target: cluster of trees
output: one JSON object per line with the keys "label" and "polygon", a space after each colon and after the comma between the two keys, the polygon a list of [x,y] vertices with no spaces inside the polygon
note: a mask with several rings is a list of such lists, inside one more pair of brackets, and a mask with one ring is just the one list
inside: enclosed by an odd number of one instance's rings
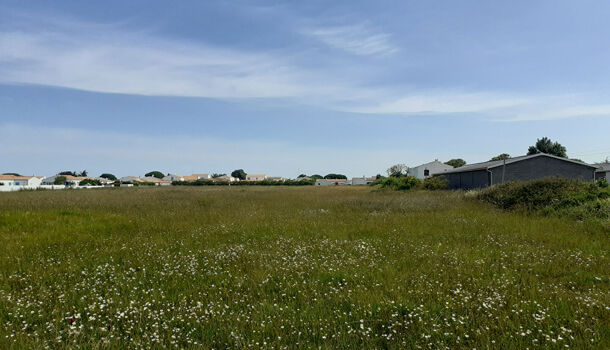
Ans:
{"label": "cluster of trees", "polygon": [[242,180],[245,180],[246,178],[246,172],[242,169],[236,169],[238,170],[234,170],[231,174],[232,177]]}
{"label": "cluster of trees", "polygon": [[115,181],[117,180],[117,177],[115,175],[108,173],[104,173],[99,176],[100,178],[104,178],[108,180]]}
{"label": "cluster of trees", "polygon": [[152,171],[145,174],[145,177],[154,177],[160,179],[162,179],[165,175],[159,171]]}
{"label": "cluster of trees", "polygon": [[84,170],[80,172],[70,171],[63,171],[58,173],[58,175],[66,176],[83,177],[87,177],[88,175],[87,171],[85,170]]}
{"label": "cluster of trees", "polygon": [[88,178],[89,179],[85,179],[79,182],[79,186],[101,186],[102,184],[100,180],[96,179],[92,179]]}
{"label": "cluster of trees", "polygon": [[567,158],[567,153],[566,148],[559,143],[558,142],[554,142],[550,139],[546,137],[541,138],[537,140],[534,146],[530,146],[528,149],[527,155],[531,155],[539,153],[544,153],[554,155],[560,157]]}
{"label": "cluster of trees", "polygon": [[[301,174],[296,178],[300,178],[309,177],[314,180],[322,179],[326,177],[316,174],[309,176],[305,174]],[[333,174],[329,174],[327,175],[331,175]]]}

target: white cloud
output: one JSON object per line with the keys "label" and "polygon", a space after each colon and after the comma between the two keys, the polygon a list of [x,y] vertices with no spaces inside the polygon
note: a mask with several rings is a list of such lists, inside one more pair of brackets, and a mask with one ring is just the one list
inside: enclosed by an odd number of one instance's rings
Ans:
{"label": "white cloud", "polygon": [[[608,115],[609,107],[583,95],[567,98],[537,94],[525,95],[506,92],[454,90],[425,90],[409,87],[408,80],[399,86],[379,85],[371,86],[365,77],[348,73],[320,64],[316,68],[299,66],[289,53],[278,50],[271,52],[259,52],[220,47],[198,42],[190,42],[164,39],[150,33],[127,29],[124,24],[101,24],[73,22],[55,18],[47,19],[35,18],[41,21],[35,30],[0,31],[0,83],[24,83],[57,86],[97,92],[168,96],[247,99],[252,98],[284,98],[290,101],[343,111],[381,115],[390,114],[428,114],[477,113],[492,119],[505,121],[528,120],[548,120],[589,115]],[[303,32],[333,47],[359,55],[390,55],[398,49],[391,44],[389,35],[371,29],[364,25],[309,29]]]}
{"label": "white cloud", "polygon": [[135,35],[95,34],[90,37],[85,37],[73,32],[36,33],[16,32],[2,32],[0,36],[0,78],[3,82],[15,82],[59,86],[85,90],[116,93],[224,98],[267,97],[279,97],[296,96],[303,93],[302,88],[296,82],[299,73],[276,58],[262,54],[248,53],[206,46],[172,42]]}
{"label": "white cloud", "polygon": [[362,25],[351,25],[303,30],[303,34],[314,37],[332,48],[343,50],[356,55],[389,55],[399,51],[398,47],[394,45],[390,42],[390,34],[374,31],[366,26]]}
{"label": "white cloud", "polygon": [[347,111],[360,113],[381,114],[444,114],[455,113],[484,112],[511,108],[531,102],[531,100],[521,97],[515,97],[501,94],[485,93],[441,92],[433,91],[427,94],[418,93],[374,105],[353,108],[345,107]]}
{"label": "white cloud", "polygon": [[534,110],[518,112],[515,117],[506,119],[506,121],[550,120],[563,119],[590,116],[606,116],[610,117],[610,105],[586,105],[576,104],[578,105],[566,106],[556,106],[558,105],[550,106],[540,106]]}

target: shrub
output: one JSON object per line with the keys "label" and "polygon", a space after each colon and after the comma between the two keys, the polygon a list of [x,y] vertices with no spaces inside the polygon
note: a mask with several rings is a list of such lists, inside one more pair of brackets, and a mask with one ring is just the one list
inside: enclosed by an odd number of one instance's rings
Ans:
{"label": "shrub", "polygon": [[67,178],[64,176],[57,176],[54,181],[54,185],[62,185],[66,183]]}
{"label": "shrub", "polygon": [[608,180],[606,178],[602,178],[598,180],[597,183],[600,188],[609,188],[610,186]]}
{"label": "shrub", "polygon": [[499,185],[484,190],[478,195],[479,199],[486,201],[504,209],[515,209],[538,210],[546,214],[555,214],[574,217],[580,219],[585,217],[610,220],[610,188],[604,188],[598,184],[572,180],[555,178],[525,182],[516,182]]}
{"label": "shrub", "polygon": [[425,179],[422,183],[422,188],[428,190],[445,190],[449,188],[449,186],[448,182],[445,178],[437,176],[433,177],[432,177]]}
{"label": "shrub", "polygon": [[102,184],[100,180],[96,179],[85,179],[79,182],[79,186],[101,186]]}
{"label": "shrub", "polygon": [[380,188],[386,188],[394,190],[409,190],[415,188],[421,184],[421,180],[416,177],[412,176],[405,176],[403,177],[389,177],[381,179],[376,180],[372,183],[376,183]]}

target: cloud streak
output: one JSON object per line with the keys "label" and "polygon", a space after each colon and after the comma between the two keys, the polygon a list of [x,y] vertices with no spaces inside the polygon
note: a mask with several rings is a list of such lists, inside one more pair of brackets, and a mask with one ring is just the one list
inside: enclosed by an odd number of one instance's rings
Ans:
{"label": "cloud streak", "polygon": [[398,47],[391,43],[389,34],[374,31],[364,25],[350,25],[346,26],[338,26],[305,30],[302,33],[317,39],[332,48],[342,50],[355,55],[365,56],[370,55],[379,55],[383,56],[393,54],[399,51]]}
{"label": "cloud streak", "polygon": [[[41,22],[30,31],[22,28],[0,31],[0,83],[24,83],[64,87],[96,92],[164,96],[177,96],[228,99],[285,99],[301,104],[309,104],[340,111],[377,115],[446,114],[470,113],[501,121],[548,120],[570,118],[586,115],[605,116],[610,114],[610,107],[586,96],[573,96],[569,99],[541,94],[524,96],[518,93],[487,91],[469,91],[457,88],[423,90],[408,86],[408,81],[398,85],[371,84],[366,77],[347,73],[323,63],[317,66],[301,65],[287,52],[281,50],[267,51],[256,51],[210,45],[205,43],[163,39],[148,32],[131,30],[124,24],[101,24],[76,22],[53,18]],[[315,38],[328,46],[359,56],[392,55],[400,49],[391,43],[389,34],[376,31],[364,25],[340,26],[311,28],[300,33]]]}

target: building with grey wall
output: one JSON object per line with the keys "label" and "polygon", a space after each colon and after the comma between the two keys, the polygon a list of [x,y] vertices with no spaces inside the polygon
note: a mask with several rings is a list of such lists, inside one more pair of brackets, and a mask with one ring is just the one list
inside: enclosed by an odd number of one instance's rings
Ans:
{"label": "building with grey wall", "polygon": [[494,185],[514,181],[525,181],[552,177],[556,177],[587,181],[594,181],[597,167],[595,166],[543,153],[538,154],[523,156],[502,160],[472,164],[446,171],[440,174],[434,175],[444,177],[448,182],[450,188],[455,189],[472,189],[483,188]]}
{"label": "building with grey wall", "polygon": [[609,181],[610,181],[610,163],[605,162],[607,163],[594,164],[599,168],[596,171],[595,175],[597,180],[604,178]]}

